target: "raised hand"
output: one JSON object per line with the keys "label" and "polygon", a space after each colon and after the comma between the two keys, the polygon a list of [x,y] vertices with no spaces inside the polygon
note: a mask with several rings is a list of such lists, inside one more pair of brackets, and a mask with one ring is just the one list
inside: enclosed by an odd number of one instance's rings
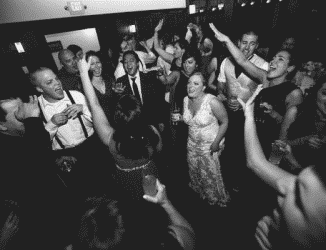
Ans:
{"label": "raised hand", "polygon": [[22,121],[30,117],[39,117],[40,113],[40,109],[38,105],[38,100],[36,95],[32,96],[29,96],[29,102],[27,103],[22,103],[15,114],[17,120]]}
{"label": "raised hand", "polygon": [[325,141],[324,141],[317,136],[319,135],[313,135],[308,139],[308,143],[309,147],[311,147],[313,149],[319,149],[324,143],[325,145]]}
{"label": "raised hand", "polygon": [[142,197],[146,200],[153,203],[162,204],[168,201],[165,189],[165,185],[161,184],[159,180],[157,178],[156,183],[156,187],[158,191],[157,192],[155,196],[145,195]]}
{"label": "raised hand", "polygon": [[214,32],[215,36],[220,42],[224,42],[228,41],[229,38],[225,35],[216,29],[216,28],[213,23],[210,23],[209,25],[213,32]]}
{"label": "raised hand", "polygon": [[241,105],[244,111],[245,116],[249,115],[253,115],[254,101],[256,97],[263,88],[262,85],[258,85],[258,86],[255,91],[252,95],[248,100],[246,103],[240,98],[237,98],[238,101]]}
{"label": "raised hand", "polygon": [[155,32],[157,32],[161,30],[163,25],[164,20],[162,19],[161,19],[158,24],[155,28]]}
{"label": "raised hand", "polygon": [[85,55],[84,53],[82,60],[81,58],[77,63],[77,64],[79,71],[81,74],[86,72],[87,74],[88,72],[88,70],[89,72],[91,59],[90,57],[87,63]]}
{"label": "raised hand", "polygon": [[141,46],[142,45],[144,48],[148,48],[147,43],[145,41],[141,41],[139,42]]}
{"label": "raised hand", "polygon": [[79,113],[82,113],[83,109],[83,105],[81,104],[73,104],[69,106],[62,112],[68,117],[68,119],[72,118],[75,119]]}

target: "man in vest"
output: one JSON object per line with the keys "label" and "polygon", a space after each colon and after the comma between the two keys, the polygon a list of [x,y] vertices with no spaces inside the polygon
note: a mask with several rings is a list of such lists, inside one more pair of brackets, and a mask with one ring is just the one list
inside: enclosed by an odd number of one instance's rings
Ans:
{"label": "man in vest", "polygon": [[94,130],[92,121],[92,117],[87,105],[86,100],[83,94],[77,91],[64,91],[61,82],[54,72],[50,68],[41,67],[32,72],[30,78],[32,83],[41,94],[38,98],[41,112],[46,130],[49,132],[52,143],[52,147],[57,165],[66,172],[72,171],[75,174],[72,176],[78,176],[78,182],[83,179],[81,173],[88,175],[90,170],[94,170],[92,166],[99,161],[97,154],[103,146],[94,134]]}

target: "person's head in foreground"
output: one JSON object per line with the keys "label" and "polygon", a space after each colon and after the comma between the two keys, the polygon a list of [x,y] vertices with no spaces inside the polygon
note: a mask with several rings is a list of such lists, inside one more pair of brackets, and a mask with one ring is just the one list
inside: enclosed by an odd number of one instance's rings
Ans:
{"label": "person's head in foreground", "polygon": [[[85,208],[81,220],[77,236],[73,245],[73,249],[100,249],[104,250],[111,249],[152,249],[169,249],[174,250],[183,249],[173,234],[167,233],[168,222],[164,213],[158,206],[147,201],[133,202],[122,200],[112,200],[102,196],[89,198],[85,203]],[[157,199],[155,196],[150,199]],[[162,195],[159,190],[160,195]]]}

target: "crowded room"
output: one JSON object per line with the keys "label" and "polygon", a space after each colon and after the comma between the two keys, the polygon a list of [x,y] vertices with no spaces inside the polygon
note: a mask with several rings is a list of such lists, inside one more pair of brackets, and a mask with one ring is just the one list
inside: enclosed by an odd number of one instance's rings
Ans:
{"label": "crowded room", "polygon": [[258,249],[267,250],[300,249],[326,249],[326,51],[322,26],[326,19],[326,12],[319,0],[127,0],[123,1],[63,0],[47,1],[3,0],[0,4],[0,47],[2,80],[0,94],[0,250],[40,249],[67,250],[123,250],[127,249],[162,250]]}

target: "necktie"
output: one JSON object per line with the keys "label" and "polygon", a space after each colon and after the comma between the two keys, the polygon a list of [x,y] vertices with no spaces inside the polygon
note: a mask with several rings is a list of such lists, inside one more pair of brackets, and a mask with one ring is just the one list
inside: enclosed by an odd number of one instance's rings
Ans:
{"label": "necktie", "polygon": [[139,100],[142,105],[142,103],[140,95],[138,88],[138,87],[135,81],[136,81],[136,77],[132,78],[131,77],[133,84],[133,89],[135,97]]}

